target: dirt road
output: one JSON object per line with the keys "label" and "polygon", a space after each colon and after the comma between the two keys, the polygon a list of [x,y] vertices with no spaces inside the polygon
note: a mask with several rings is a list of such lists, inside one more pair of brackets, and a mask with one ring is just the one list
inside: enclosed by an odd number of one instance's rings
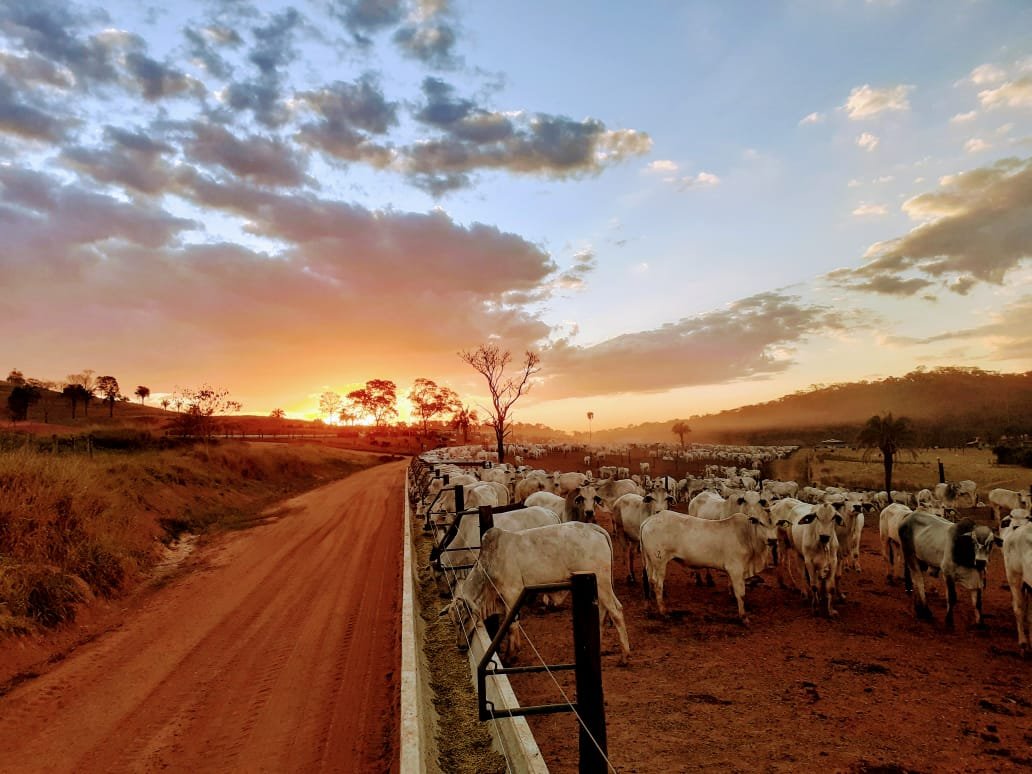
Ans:
{"label": "dirt road", "polygon": [[124,626],[81,648],[42,677],[22,685],[0,700],[0,771],[326,771],[397,771],[397,727],[403,463],[376,467],[288,501],[282,515],[273,523],[231,536],[200,555],[198,568],[157,591]]}

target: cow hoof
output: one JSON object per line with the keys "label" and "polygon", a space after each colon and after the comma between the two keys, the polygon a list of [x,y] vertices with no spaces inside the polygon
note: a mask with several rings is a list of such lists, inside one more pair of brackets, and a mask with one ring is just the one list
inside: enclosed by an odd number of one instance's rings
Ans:
{"label": "cow hoof", "polygon": [[740,623],[743,627],[750,628],[750,620],[748,616],[744,616],[740,618]]}
{"label": "cow hoof", "polygon": [[889,575],[890,576],[886,576],[886,580],[887,584],[891,586],[895,586],[895,579],[893,576]]}
{"label": "cow hoof", "polygon": [[828,613],[828,618],[830,619],[834,619],[838,617],[839,617],[839,612],[835,610],[829,610]]}

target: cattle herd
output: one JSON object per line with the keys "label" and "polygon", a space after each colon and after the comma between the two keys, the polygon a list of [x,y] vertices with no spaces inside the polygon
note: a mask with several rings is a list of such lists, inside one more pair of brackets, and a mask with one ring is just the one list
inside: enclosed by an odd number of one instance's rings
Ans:
{"label": "cattle herd", "polygon": [[[746,590],[769,572],[780,586],[797,589],[816,614],[836,617],[835,604],[846,596],[848,573],[858,573],[861,532],[876,516],[888,583],[896,584],[898,554],[906,592],[912,592],[916,617],[931,618],[925,595],[925,574],[944,579],[947,604],[945,624],[952,627],[958,586],[969,592],[975,626],[982,626],[982,597],[992,549],[1001,545],[1007,581],[1011,591],[1019,648],[1027,656],[1032,615],[1032,521],[1029,494],[1000,489],[985,493],[994,515],[993,527],[958,518],[956,509],[984,504],[973,481],[947,483],[917,492],[851,491],[836,487],[820,488],[761,478],[759,463],[791,454],[793,447],[714,447],[705,451],[709,458],[731,463],[706,465],[704,477],[651,477],[648,461],[632,472],[628,467],[600,465],[594,470],[568,472],[537,470],[522,463],[537,456],[532,448],[513,455],[515,465],[493,463],[494,455],[478,447],[458,447],[426,453],[419,476],[414,468],[410,491],[438,540],[430,559],[437,570],[454,580],[453,599],[444,610],[456,623],[460,648],[475,622],[507,611],[525,585],[563,582],[574,572],[596,573],[602,617],[614,624],[624,664],[631,652],[621,606],[614,588],[614,558],[625,567],[631,590],[639,588],[635,560],[641,560],[640,591],[660,615],[665,615],[664,580],[671,559],[697,572],[696,582],[712,584],[711,570],[726,572],[742,624],[748,625],[745,601]],[[498,506],[523,505],[494,516],[494,526],[481,537],[477,515],[479,506]],[[595,522],[599,509],[609,512],[613,534]],[[518,648],[519,626],[505,648],[510,654]],[[456,490],[461,487],[463,510],[456,512]],[[598,453],[586,456],[585,463],[606,461]],[[465,460],[481,462],[481,466],[454,464]]]}

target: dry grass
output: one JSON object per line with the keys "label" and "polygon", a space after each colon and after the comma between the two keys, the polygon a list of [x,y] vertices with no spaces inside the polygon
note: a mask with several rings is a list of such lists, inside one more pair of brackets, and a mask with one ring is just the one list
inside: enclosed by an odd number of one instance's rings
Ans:
{"label": "dry grass", "polygon": [[[920,449],[916,458],[904,454],[893,469],[893,488],[912,491],[933,487],[939,481],[937,460],[943,460],[947,481],[974,480],[978,486],[978,493],[984,500],[990,490],[998,487],[1027,491],[1032,483],[1032,469],[1009,465],[998,465],[993,462],[995,456],[988,450]],[[812,460],[810,464],[814,479],[821,485],[840,485],[854,488],[880,490],[885,486],[880,452],[876,452],[865,462],[861,451],[842,450],[831,452],[815,452],[811,449],[802,449],[786,460],[775,463],[774,474],[783,480],[794,480],[802,484],[806,481],[807,459]]]}
{"label": "dry grass", "polygon": [[181,531],[201,532],[247,525],[270,502],[377,463],[376,458],[364,454],[309,446],[263,447],[235,443],[216,446],[134,453],[99,453],[94,456],[40,453],[28,448],[0,454],[0,634],[21,632],[33,626],[52,626],[74,618],[77,606],[93,596],[113,596],[133,585],[161,554],[162,543]]}

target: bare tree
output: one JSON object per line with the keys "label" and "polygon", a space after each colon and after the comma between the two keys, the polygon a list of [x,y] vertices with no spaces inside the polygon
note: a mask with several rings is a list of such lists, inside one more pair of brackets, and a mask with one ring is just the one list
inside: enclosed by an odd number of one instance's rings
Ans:
{"label": "bare tree", "polygon": [[150,396],[151,392],[149,387],[142,385],[138,385],[134,393],[140,400],[142,406],[145,402],[146,398]]}
{"label": "bare tree", "polygon": [[330,418],[336,415],[340,409],[342,402],[342,398],[340,394],[333,391],[325,391],[320,395],[319,402],[319,413]]}
{"label": "bare tree", "polygon": [[540,371],[540,355],[526,350],[521,372],[517,376],[505,377],[505,370],[512,360],[511,352],[502,350],[497,344],[482,344],[472,351],[463,351],[458,353],[459,357],[484,377],[488,385],[491,397],[491,407],[485,407],[489,415],[487,421],[494,431],[496,439],[498,458],[500,462],[504,461],[505,438],[512,432],[512,427],[508,420],[511,408],[531,387],[530,377]]}
{"label": "bare tree", "polygon": [[113,407],[120,393],[120,387],[116,378],[109,375],[99,377],[97,381],[96,389],[104,396],[104,402],[108,404],[109,408],[109,417],[113,417]]}

